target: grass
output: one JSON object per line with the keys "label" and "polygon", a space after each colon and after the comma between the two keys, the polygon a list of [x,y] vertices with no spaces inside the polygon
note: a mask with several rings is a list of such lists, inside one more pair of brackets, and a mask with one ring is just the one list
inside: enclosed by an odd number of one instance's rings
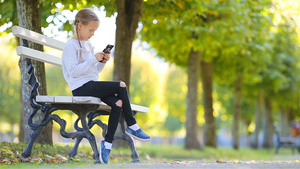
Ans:
{"label": "grass", "polygon": [[[173,146],[171,145],[167,146],[163,146],[160,145],[156,146],[142,146],[138,148],[138,152],[143,158],[147,154],[154,158],[162,158],[174,160],[178,159],[179,160],[206,160],[210,161],[221,160],[277,160],[277,155],[274,155],[275,149],[258,149],[256,150],[248,148],[240,148],[239,150],[235,150],[231,148],[223,148],[225,147],[217,148],[211,148],[207,147],[202,150],[187,150],[182,147],[184,146]],[[280,155],[291,155],[292,153],[290,149],[280,149]]]}
{"label": "grass", "polygon": [[[280,159],[278,155],[274,155],[274,149],[261,149],[255,150],[247,148],[241,148],[238,150],[234,150],[230,148],[209,148],[207,147],[202,150],[187,150],[182,147],[184,146],[166,145],[143,145],[136,148],[141,161],[145,162],[166,161],[166,162],[175,161],[191,160],[214,161],[219,160],[224,161],[229,160],[233,161],[248,160],[280,160],[283,155],[288,157],[292,154],[290,149],[280,149]],[[25,168],[43,165],[59,165],[60,167],[65,166],[69,167],[81,165],[91,165],[95,162],[92,156],[93,152],[89,145],[80,145],[76,159],[73,161],[68,160],[68,153],[72,148],[73,145],[55,145],[53,146],[37,144],[33,148],[31,157],[27,159],[22,158],[20,154],[25,148],[27,144],[19,143],[0,143],[0,168],[6,168],[13,165],[16,168]],[[131,152],[129,148],[113,148],[110,158],[110,163],[116,163],[131,162]]]}

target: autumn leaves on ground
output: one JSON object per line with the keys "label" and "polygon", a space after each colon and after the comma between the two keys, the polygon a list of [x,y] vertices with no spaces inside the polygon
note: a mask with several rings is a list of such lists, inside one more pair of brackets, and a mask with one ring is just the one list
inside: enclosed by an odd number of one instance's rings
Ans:
{"label": "autumn leaves on ground", "polygon": [[26,148],[26,144],[16,143],[18,144],[14,143],[2,142],[0,148],[0,163],[3,164],[11,164],[23,162],[34,163],[58,163],[63,162],[68,160],[67,156],[65,156],[70,149],[72,148],[68,147],[55,147],[46,146],[38,144],[34,146],[33,153],[31,157],[29,158],[25,158],[21,156],[22,151]]}

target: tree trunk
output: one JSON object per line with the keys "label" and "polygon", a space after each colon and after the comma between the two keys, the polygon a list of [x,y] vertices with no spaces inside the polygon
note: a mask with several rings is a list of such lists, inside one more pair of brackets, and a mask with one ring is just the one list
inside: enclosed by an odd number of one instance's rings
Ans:
{"label": "tree trunk", "polygon": [[272,113],[272,104],[269,98],[265,98],[265,109],[264,114],[263,131],[263,143],[262,147],[265,148],[269,148],[273,147],[273,134],[274,130]]}
{"label": "tree trunk", "polygon": [[197,108],[198,104],[198,85],[200,60],[201,54],[200,52],[196,52],[192,50],[189,55],[188,64],[188,88],[187,99],[186,120],[185,124],[186,128],[185,147],[187,149],[200,149],[201,147],[200,143],[197,137],[197,133],[198,128],[197,117],[198,112]]}
{"label": "tree trunk", "polygon": [[251,148],[258,149],[259,145],[258,140],[259,134],[261,127],[261,119],[263,108],[263,92],[264,91],[260,90],[258,95],[257,102],[256,112],[255,119],[255,130],[253,136],[253,140],[251,142]]}
{"label": "tree trunk", "polygon": [[280,126],[279,130],[280,132],[280,136],[285,137],[291,136],[290,120],[289,117],[290,117],[289,113],[290,114],[289,108],[286,108],[280,107]]}
{"label": "tree trunk", "polygon": [[[41,24],[39,2],[38,0],[17,0],[17,8],[18,14],[19,26],[36,32],[41,33]],[[29,97],[30,99],[31,88],[28,83],[27,64],[25,58],[21,57],[19,62],[19,66],[21,71],[22,95],[23,107],[24,125],[25,123],[24,130],[24,142],[28,142],[30,138],[31,129],[28,125],[28,119],[32,109],[31,107]],[[44,63],[39,62],[35,61],[32,61],[33,65],[35,68],[35,74],[40,84],[39,90],[39,94],[45,95],[47,94],[46,89],[46,85],[45,70]],[[50,123],[46,126],[45,126],[37,139],[37,142],[44,143],[52,145],[52,123]],[[34,124],[40,122],[43,118],[43,114],[39,111],[33,120]],[[43,51],[43,46],[28,42],[28,47]],[[20,39],[20,44],[22,45],[24,44],[22,39]]]}
{"label": "tree trunk", "polygon": [[[25,132],[24,127],[25,126],[24,123],[23,108],[24,107],[20,106],[20,112],[19,116],[20,114],[19,128],[19,132],[18,139],[19,137],[19,142],[24,142],[25,139],[24,130]],[[20,96],[22,96],[22,87],[20,84],[20,91],[19,89],[20,95]],[[22,97],[21,97],[20,98],[20,104],[23,105]],[[18,40],[18,47],[19,45],[19,38]],[[20,77],[21,79],[21,76]]]}
{"label": "tree trunk", "polygon": [[233,139],[233,148],[237,150],[238,148],[239,150],[239,140],[240,132],[239,125],[240,121],[241,107],[241,103],[242,85],[242,75],[240,74],[238,74],[235,85],[235,99],[234,106],[233,123],[232,133]]}
{"label": "tree trunk", "polygon": [[10,119],[10,124],[11,128],[10,135],[10,142],[14,142],[15,135],[14,132],[14,123],[13,119]]}
{"label": "tree trunk", "polygon": [[213,115],[213,109],[212,86],[213,66],[213,62],[209,62],[209,63],[202,61],[201,62],[202,84],[203,88],[203,100],[205,115],[205,123],[204,136],[205,146],[213,147],[217,147],[216,142],[216,130],[215,119]]}
{"label": "tree trunk", "polygon": [[[136,30],[142,14],[143,4],[144,0],[116,0],[117,9],[118,15],[116,19],[116,26],[117,24],[116,33],[115,50],[114,57],[114,61],[113,80],[118,81],[124,81],[127,85],[129,91],[130,80],[131,60],[131,54],[132,44],[136,34]],[[114,146],[118,147],[127,145],[127,142],[119,140],[114,140]],[[122,134],[120,124],[117,129],[116,134]]]}

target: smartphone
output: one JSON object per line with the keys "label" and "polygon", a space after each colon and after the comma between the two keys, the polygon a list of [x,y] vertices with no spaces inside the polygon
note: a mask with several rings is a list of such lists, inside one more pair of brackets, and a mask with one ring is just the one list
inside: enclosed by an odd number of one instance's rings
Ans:
{"label": "smartphone", "polygon": [[103,51],[105,53],[109,53],[109,51],[111,51],[114,46],[115,45],[111,45],[109,43]]}

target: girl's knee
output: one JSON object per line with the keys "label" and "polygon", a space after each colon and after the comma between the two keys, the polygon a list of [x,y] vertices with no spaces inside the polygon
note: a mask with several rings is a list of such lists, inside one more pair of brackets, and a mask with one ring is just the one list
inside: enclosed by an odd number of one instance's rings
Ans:
{"label": "girl's knee", "polygon": [[121,107],[122,107],[123,102],[121,101],[123,100],[119,100],[116,102],[116,106]]}
{"label": "girl's knee", "polygon": [[126,83],[122,81],[120,83],[120,87],[126,87]]}

